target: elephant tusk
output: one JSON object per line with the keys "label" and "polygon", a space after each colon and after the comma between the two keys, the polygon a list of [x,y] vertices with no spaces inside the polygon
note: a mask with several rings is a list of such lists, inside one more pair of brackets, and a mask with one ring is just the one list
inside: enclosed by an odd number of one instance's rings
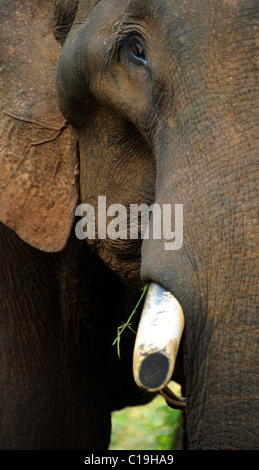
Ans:
{"label": "elephant tusk", "polygon": [[150,391],[158,391],[164,388],[171,379],[184,327],[184,317],[182,309],[178,301],[171,293],[155,283],[151,283],[148,289],[147,295],[141,316],[134,348],[133,361],[133,373],[136,384],[141,388]]}

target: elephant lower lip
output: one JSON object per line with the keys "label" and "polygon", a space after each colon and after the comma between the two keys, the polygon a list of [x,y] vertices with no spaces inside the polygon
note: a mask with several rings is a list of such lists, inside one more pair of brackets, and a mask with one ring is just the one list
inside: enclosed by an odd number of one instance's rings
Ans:
{"label": "elephant lower lip", "polygon": [[180,342],[184,326],[184,316],[180,305],[173,295],[157,284],[151,283],[149,287],[145,303],[139,325],[138,332],[135,344],[133,359],[133,372],[136,383],[139,387],[149,391],[158,391],[164,388],[171,379]]}

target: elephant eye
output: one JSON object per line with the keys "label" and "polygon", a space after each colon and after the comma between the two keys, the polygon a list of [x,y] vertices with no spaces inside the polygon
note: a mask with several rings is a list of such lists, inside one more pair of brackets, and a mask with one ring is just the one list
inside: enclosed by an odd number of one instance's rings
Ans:
{"label": "elephant eye", "polygon": [[146,63],[146,58],[144,48],[141,43],[136,41],[131,46],[131,52],[134,58],[141,61]]}
{"label": "elephant eye", "polygon": [[147,63],[145,49],[145,47],[140,37],[136,35],[131,35],[129,36],[127,35],[120,41],[119,46],[119,53],[121,57],[124,56],[128,60],[136,65],[141,66],[146,65]]}

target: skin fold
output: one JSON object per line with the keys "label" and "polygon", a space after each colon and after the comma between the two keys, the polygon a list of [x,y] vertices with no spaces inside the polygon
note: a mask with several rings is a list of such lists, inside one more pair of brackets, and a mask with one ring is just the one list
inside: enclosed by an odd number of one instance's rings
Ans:
{"label": "skin fold", "polygon": [[[258,124],[255,30],[258,7],[256,0],[196,0],[148,0],[50,1],[44,3],[14,2],[3,7],[5,26],[0,25],[3,46],[0,96],[2,131],[0,139],[3,160],[1,234],[3,248],[1,310],[1,380],[3,417],[0,432],[1,448],[106,448],[110,439],[110,410],[152,399],[133,384],[131,365],[134,337],[128,330],[122,340],[122,362],[118,358],[112,344],[118,326],[127,319],[146,282],[155,282],[171,292],[181,304],[185,318],[185,327],[174,377],[181,384],[186,400],[185,436],[184,445],[186,449],[258,449],[258,321],[256,317],[257,296],[256,219],[256,152]],[[97,210],[97,198],[106,195],[107,205],[122,204],[129,210],[130,204],[184,204],[184,243],[179,251],[164,251],[165,240],[97,240],[80,241],[75,239],[73,209],[78,202],[89,203]],[[34,44],[30,58],[23,44]],[[13,36],[11,25],[15,20],[19,27]],[[17,67],[21,70],[20,81],[16,81]]]}

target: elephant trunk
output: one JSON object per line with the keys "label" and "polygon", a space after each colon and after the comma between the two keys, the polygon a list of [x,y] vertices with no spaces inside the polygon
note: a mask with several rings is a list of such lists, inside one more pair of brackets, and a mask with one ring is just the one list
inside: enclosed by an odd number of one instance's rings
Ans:
{"label": "elephant trunk", "polygon": [[140,388],[150,391],[157,391],[162,389],[167,385],[171,378],[173,371],[184,326],[184,317],[182,309],[175,297],[156,283],[151,283],[149,287],[145,303],[141,317],[134,349],[133,362],[133,372],[135,381]]}

